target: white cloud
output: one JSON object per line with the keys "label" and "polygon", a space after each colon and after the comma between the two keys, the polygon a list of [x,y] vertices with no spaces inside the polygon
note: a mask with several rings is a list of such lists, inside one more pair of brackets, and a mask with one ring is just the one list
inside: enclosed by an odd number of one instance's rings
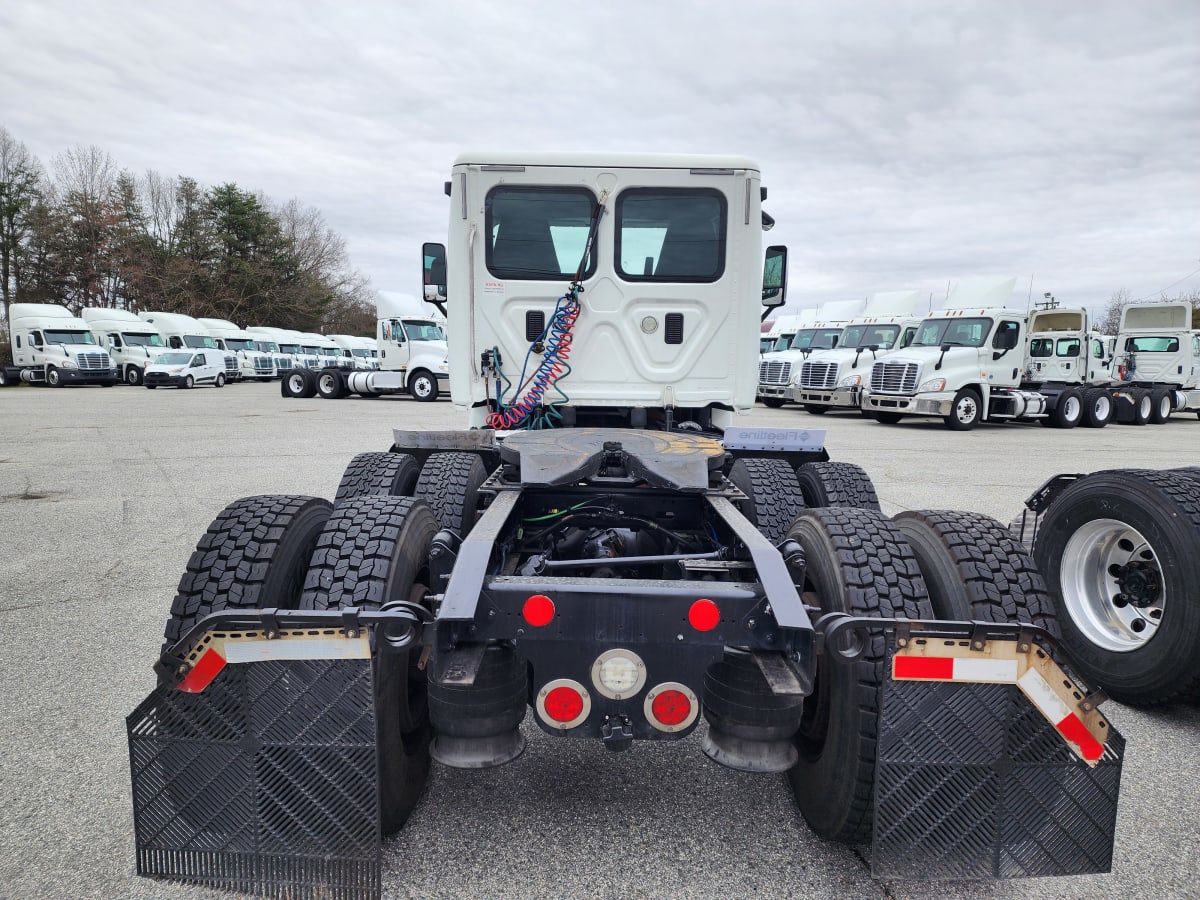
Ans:
{"label": "white cloud", "polygon": [[[931,2],[645,4],[618,0],[586,7],[540,2],[351,5],[203,3],[165,5],[13,0],[0,7],[0,123],[45,162],[72,145],[97,145],[127,169],[189,175],[208,185],[227,182],[318,207],[347,242],[353,262],[384,292],[417,291],[420,243],[444,235],[447,207],[441,188],[453,159],[464,147],[739,152],[759,159],[778,226],[770,238],[790,245],[793,305],[907,288],[944,294],[946,282],[981,274],[1018,273],[1031,293],[1054,292],[1063,303],[1101,304],[1118,288],[1149,295],[1200,266],[1200,177],[1194,157],[1200,142],[1200,7],[1192,0],[970,4]],[[1200,289],[1200,273],[1173,289]]]}

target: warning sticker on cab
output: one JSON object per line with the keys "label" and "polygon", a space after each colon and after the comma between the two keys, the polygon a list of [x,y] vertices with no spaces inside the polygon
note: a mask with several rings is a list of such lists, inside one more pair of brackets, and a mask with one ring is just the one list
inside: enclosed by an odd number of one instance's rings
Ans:
{"label": "warning sticker on cab", "polygon": [[484,295],[499,296],[503,297],[506,293],[506,286],[504,281],[487,280],[483,282],[482,292]]}

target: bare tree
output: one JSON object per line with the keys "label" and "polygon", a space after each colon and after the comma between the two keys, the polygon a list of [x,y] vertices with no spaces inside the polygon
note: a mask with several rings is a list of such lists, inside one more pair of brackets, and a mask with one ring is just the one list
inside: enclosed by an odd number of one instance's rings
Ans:
{"label": "bare tree", "polygon": [[4,317],[7,321],[9,307],[22,293],[24,263],[29,251],[33,211],[40,198],[43,177],[40,165],[23,144],[15,139],[6,129],[0,126],[0,297],[3,303]]}
{"label": "bare tree", "polygon": [[64,221],[60,252],[70,287],[66,303],[75,313],[85,306],[106,304],[107,282],[111,267],[108,257],[111,232],[116,217],[111,200],[118,175],[118,171],[111,157],[98,147],[73,147],[54,159],[54,172],[62,196],[61,205]]}
{"label": "bare tree", "polygon": [[1119,330],[1122,312],[1132,300],[1128,289],[1122,288],[1112,294],[1109,302],[1104,310],[1103,317],[1099,323],[1099,330],[1105,335],[1116,335]]}

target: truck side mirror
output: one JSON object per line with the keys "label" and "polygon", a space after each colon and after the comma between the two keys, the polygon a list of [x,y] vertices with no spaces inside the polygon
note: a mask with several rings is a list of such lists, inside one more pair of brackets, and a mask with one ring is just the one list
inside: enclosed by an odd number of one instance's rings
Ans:
{"label": "truck side mirror", "polygon": [[423,260],[423,298],[428,302],[436,304],[446,301],[447,297],[446,277],[447,263],[445,246],[439,243],[424,243],[422,248]]}
{"label": "truck side mirror", "polygon": [[788,252],[786,246],[769,246],[765,252],[762,289],[762,304],[766,309],[763,314],[764,319],[769,310],[783,305],[786,300],[787,268],[787,256]]}

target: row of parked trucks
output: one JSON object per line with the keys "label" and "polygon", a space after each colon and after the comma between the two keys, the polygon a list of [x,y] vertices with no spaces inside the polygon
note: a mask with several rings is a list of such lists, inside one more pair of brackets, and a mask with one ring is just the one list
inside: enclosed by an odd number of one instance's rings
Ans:
{"label": "row of parked trucks", "polygon": [[1200,331],[1193,329],[1191,304],[1179,301],[1137,302],[1124,308],[1116,337],[1099,333],[1085,308],[1016,309],[1007,303],[1016,279],[988,283],[972,282],[950,296],[947,308],[919,316],[917,292],[877,294],[848,316],[843,308],[823,307],[811,321],[800,323],[785,349],[762,354],[758,398],[772,408],[794,401],[814,415],[833,409],[855,409],[888,425],[907,417],[941,418],[952,430],[969,430],[982,421],[1037,421],[1055,428],[1102,427],[1112,421],[1136,424],[1162,424],[1175,412],[1200,412]]}
{"label": "row of parked trucks", "polygon": [[330,368],[371,372],[396,367],[408,372],[429,369],[446,377],[444,332],[437,318],[385,316],[378,321],[378,339],[340,334],[324,335],[270,327],[241,328],[229,320],[153,311],[137,313],[113,308],[85,308],[78,318],[58,304],[17,304],[10,306],[10,337],[13,365],[0,367],[0,387],[24,382],[58,387],[70,384],[97,384],[108,387],[119,382],[156,387],[167,382],[187,387],[191,384],[280,379],[296,369],[319,371]]}

